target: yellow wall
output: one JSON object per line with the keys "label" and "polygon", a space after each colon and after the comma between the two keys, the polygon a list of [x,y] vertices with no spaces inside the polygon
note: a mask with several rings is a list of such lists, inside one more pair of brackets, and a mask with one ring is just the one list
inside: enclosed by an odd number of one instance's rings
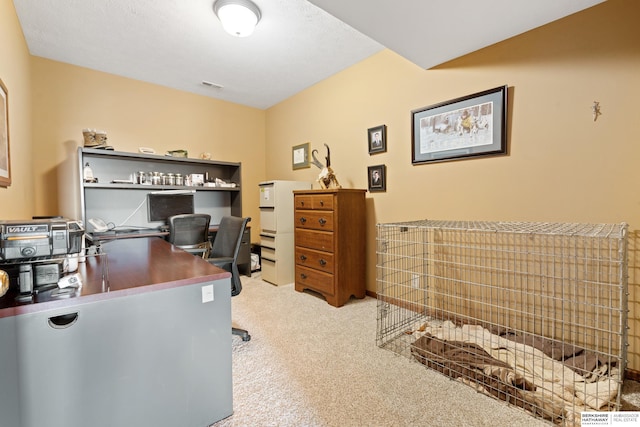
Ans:
{"label": "yellow wall", "polygon": [[34,187],[32,159],[31,115],[30,76],[29,52],[22,33],[13,4],[11,0],[0,0],[0,51],[2,55],[0,62],[0,77],[8,91],[9,130],[12,184],[8,187],[0,187],[0,219],[13,219],[30,218],[33,212],[34,200],[33,195]]}
{"label": "yellow wall", "polygon": [[[640,228],[640,191],[636,191],[640,178],[640,149],[633,112],[640,96],[640,29],[635,18],[640,15],[640,3],[621,0],[611,0],[603,4],[431,70],[423,70],[390,51],[384,51],[267,110],[267,178],[315,180],[317,168],[291,170],[291,146],[308,141],[323,154],[323,143],[330,144],[333,168],[343,187],[367,187],[367,166],[381,164],[387,165],[387,192],[368,194],[368,289],[375,290],[375,223],[427,219],[515,220],[585,222],[629,222],[632,229]],[[509,156],[412,166],[411,161],[411,110],[498,86],[509,84]],[[367,128],[387,124],[388,152],[369,156],[367,144]],[[603,115],[594,123],[591,108],[594,100],[599,100]]]}
{"label": "yellow wall", "polygon": [[[629,222],[631,230],[640,230],[640,168],[636,165],[640,153],[634,111],[640,95],[640,28],[635,21],[640,14],[640,1],[613,0],[427,71],[423,70],[390,51],[383,51],[267,110],[262,111],[39,58],[30,58],[11,0],[0,0],[0,76],[9,89],[11,145],[13,184],[8,189],[0,188],[0,211],[4,220],[61,212],[75,196],[67,181],[76,173],[72,156],[81,141],[81,128],[89,127],[107,130],[110,144],[123,151],[136,151],[138,146],[151,146],[161,153],[169,149],[185,148],[192,158],[207,150],[215,159],[243,162],[243,208],[257,231],[259,224],[257,182],[268,179],[316,180],[318,170],[314,168],[293,171],[291,167],[291,147],[310,140],[324,157],[323,143],[328,143],[332,151],[332,165],[344,187],[367,188],[367,165],[387,165],[387,192],[367,195],[367,289],[375,291],[375,224],[424,218],[590,222]],[[509,156],[411,166],[411,110],[505,84],[509,85]],[[640,267],[638,237],[631,241],[630,368],[640,371]],[[382,124],[388,127],[388,152],[372,156],[368,155],[366,129]],[[594,123],[590,112],[593,101],[600,101],[603,115]]]}
{"label": "yellow wall", "polygon": [[[35,212],[40,215],[63,213],[78,218],[69,209],[77,200],[78,195],[72,178],[78,175],[76,156],[77,147],[83,145],[82,128],[93,128],[106,130],[109,142],[117,151],[136,152],[140,146],[154,148],[158,154],[164,154],[167,150],[186,149],[190,157],[197,158],[201,152],[209,152],[216,161],[242,162],[243,214],[253,218],[252,227],[259,230],[258,183],[265,177],[265,111],[162,87],[41,58],[33,57],[32,62],[32,84],[34,112],[33,139],[38,152],[34,157],[34,166],[36,171]],[[253,240],[259,240],[254,232]]]}
{"label": "yellow wall", "polygon": [[[323,154],[323,143],[330,144],[333,167],[341,184],[346,187],[367,188],[367,166],[385,164],[387,168],[387,193],[369,193],[367,200],[367,290],[375,291],[375,224],[422,219],[589,222],[629,222],[631,231],[640,229],[640,166],[640,145],[634,112],[640,99],[640,27],[637,22],[640,11],[640,1],[610,0],[603,4],[429,70],[423,70],[387,49],[267,110],[267,179],[315,180],[319,171],[315,167],[294,171],[291,167],[291,146],[308,141]],[[411,161],[411,110],[492,88],[509,84],[509,156],[412,166]],[[640,371],[640,292],[638,267],[632,267],[630,312],[631,367]],[[387,124],[388,152],[369,156],[367,144],[367,128]],[[599,100],[603,115],[593,122],[591,105]]]}

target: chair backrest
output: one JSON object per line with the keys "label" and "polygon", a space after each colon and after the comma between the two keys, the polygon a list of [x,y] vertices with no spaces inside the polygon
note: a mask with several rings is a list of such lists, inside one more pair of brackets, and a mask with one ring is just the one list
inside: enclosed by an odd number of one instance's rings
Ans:
{"label": "chair backrest", "polygon": [[208,256],[209,248],[209,239],[208,241],[209,226],[211,218],[209,214],[199,214],[183,214],[172,216],[168,218],[169,226],[169,235],[167,239],[169,242],[188,251],[201,253],[204,257]]}
{"label": "chair backrest", "polygon": [[221,219],[210,254],[211,259],[220,258],[232,258],[232,265],[231,296],[237,296],[242,290],[241,280],[238,276],[237,261],[243,235],[247,224],[251,220],[250,216],[245,218],[232,216],[224,216]]}
{"label": "chair backrest", "polygon": [[229,257],[237,260],[242,238],[246,225],[250,220],[250,216],[245,218],[232,216],[224,216],[221,219],[213,244],[210,254],[210,258],[223,257]]}

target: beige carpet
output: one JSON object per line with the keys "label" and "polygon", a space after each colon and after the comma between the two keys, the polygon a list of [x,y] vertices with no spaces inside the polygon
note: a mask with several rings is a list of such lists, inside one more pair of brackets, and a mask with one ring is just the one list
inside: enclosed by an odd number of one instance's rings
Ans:
{"label": "beige carpet", "polygon": [[[242,277],[243,292],[232,300],[233,325],[248,329],[252,337],[247,343],[233,337],[233,381],[234,415],[217,423],[214,427],[243,426],[495,426],[546,426],[550,425],[502,402],[483,395],[417,363],[376,347],[376,300],[368,297],[363,300],[352,300],[341,308],[331,307],[317,294],[296,292],[291,285],[277,287],[261,280],[258,273],[251,278]],[[639,383],[630,382],[625,388],[623,409],[638,410],[640,391]]]}

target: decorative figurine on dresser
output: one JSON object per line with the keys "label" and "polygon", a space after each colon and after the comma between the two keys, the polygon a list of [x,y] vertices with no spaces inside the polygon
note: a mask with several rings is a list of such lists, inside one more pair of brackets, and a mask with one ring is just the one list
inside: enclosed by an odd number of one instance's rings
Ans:
{"label": "decorative figurine on dresser", "polygon": [[325,143],[324,145],[327,151],[327,155],[325,158],[326,165],[324,165],[317,159],[316,154],[318,151],[314,149],[312,152],[313,164],[321,170],[319,175],[317,181],[320,185],[322,189],[337,188],[342,188],[338,181],[332,168],[331,169],[330,152],[329,146]]}
{"label": "decorative figurine on dresser", "polygon": [[294,190],[295,253],[296,262],[295,269],[295,290],[300,292],[306,289],[322,294],[328,303],[336,307],[342,306],[352,297],[365,298],[365,258],[366,240],[365,189],[322,189],[320,190]]}

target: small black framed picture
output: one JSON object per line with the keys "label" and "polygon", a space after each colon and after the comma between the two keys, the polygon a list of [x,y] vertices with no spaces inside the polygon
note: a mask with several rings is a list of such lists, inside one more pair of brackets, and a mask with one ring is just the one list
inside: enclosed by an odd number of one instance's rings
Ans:
{"label": "small black framed picture", "polygon": [[368,149],[370,155],[387,151],[386,130],[386,125],[382,125],[375,127],[368,129]]}
{"label": "small black framed picture", "polygon": [[386,192],[386,165],[377,165],[373,166],[368,166],[368,188],[369,192]]}

